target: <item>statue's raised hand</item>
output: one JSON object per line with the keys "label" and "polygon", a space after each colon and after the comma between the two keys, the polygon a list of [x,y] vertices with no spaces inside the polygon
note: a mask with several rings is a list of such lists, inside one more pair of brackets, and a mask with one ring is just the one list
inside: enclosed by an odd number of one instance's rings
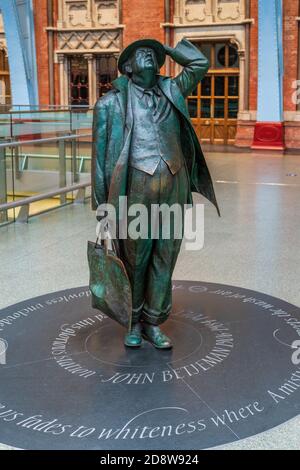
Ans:
{"label": "statue's raised hand", "polygon": [[164,48],[167,55],[171,55],[174,49],[171,47],[167,45],[164,45]]}

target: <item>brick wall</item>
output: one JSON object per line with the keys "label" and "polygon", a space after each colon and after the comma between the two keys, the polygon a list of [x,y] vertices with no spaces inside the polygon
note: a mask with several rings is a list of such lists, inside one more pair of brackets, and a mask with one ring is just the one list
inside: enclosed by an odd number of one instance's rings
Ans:
{"label": "brick wall", "polygon": [[126,46],[135,40],[142,38],[154,38],[164,43],[164,29],[159,25],[164,22],[164,0],[155,0],[151,1],[147,0],[122,0],[123,10],[122,21],[126,26],[124,32],[124,48]]}
{"label": "brick wall", "polygon": [[49,104],[49,92],[48,59],[48,43],[47,32],[44,30],[47,26],[47,0],[33,0],[33,6],[36,44],[37,58],[38,80],[39,97],[39,101],[41,105],[45,104]]}
{"label": "brick wall", "polygon": [[[287,0],[283,2],[283,34],[284,56],[284,74],[283,89],[284,111],[295,112],[297,111],[297,105],[293,103],[292,96],[295,90],[292,86],[294,81],[298,79],[298,32],[299,24],[296,20],[296,17],[299,16],[299,0]],[[285,122],[285,143],[287,148],[300,148],[300,123],[294,120]]]}
{"label": "brick wall", "polygon": [[[55,104],[59,104],[61,103],[60,98],[60,89],[59,68],[59,64],[55,63],[54,66],[54,86]],[[61,1],[59,0],[54,0],[53,3],[54,7],[53,18],[54,25],[57,25],[58,17],[58,1]],[[58,46],[57,35],[55,35],[54,46],[54,50],[58,49]]]}
{"label": "brick wall", "polygon": [[[161,24],[165,21],[164,0],[122,0],[122,22],[125,26],[123,37],[123,43],[124,47],[136,39],[147,37],[154,38],[164,43],[165,39],[165,31]],[[284,111],[295,112],[297,107],[292,101],[293,88],[292,84],[298,77],[298,23],[295,18],[299,16],[299,8],[300,0],[284,0],[283,4],[284,22],[283,26],[284,32],[284,63],[285,67],[284,86]],[[39,90],[40,104],[49,104],[48,47],[48,36],[46,31],[47,23],[47,0],[33,0],[36,42],[37,48],[37,62],[39,82]],[[250,28],[250,72],[249,95],[249,110],[256,111],[257,107],[258,61],[258,0],[250,0],[251,4],[250,16],[254,21]],[[238,126],[237,143],[243,146],[251,145],[254,127],[254,122],[241,121]],[[298,123],[287,122],[285,126],[287,147],[300,147],[299,128]],[[54,83],[56,104],[60,104],[59,89],[59,66],[55,64]],[[54,0],[54,24],[56,24],[58,7],[58,0]],[[171,23],[173,20],[174,0],[170,0],[171,10]],[[171,44],[173,44],[173,30],[171,30]]]}
{"label": "brick wall", "polygon": [[[250,0],[250,18],[254,20],[254,23],[250,27],[250,53],[249,76],[249,110],[245,111],[257,111],[258,72],[258,0]],[[255,121],[239,120],[237,124],[237,132],[235,141],[235,145],[239,147],[250,147],[253,142],[255,125]]]}
{"label": "brick wall", "polygon": [[285,70],[284,81],[284,111],[296,111],[296,106],[292,100],[292,95],[295,91],[292,87],[292,83],[297,80],[298,70],[298,22],[296,21],[299,11],[299,0],[285,0],[283,3],[283,34],[284,56],[284,66]]}

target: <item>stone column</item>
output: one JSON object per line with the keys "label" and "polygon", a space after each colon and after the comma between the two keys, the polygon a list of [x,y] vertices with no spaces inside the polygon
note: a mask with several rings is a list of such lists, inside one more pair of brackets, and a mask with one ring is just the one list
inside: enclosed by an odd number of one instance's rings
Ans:
{"label": "stone column", "polygon": [[246,58],[245,54],[245,50],[240,50],[238,51],[239,57],[240,70],[239,85],[239,113],[241,113],[245,111],[245,83],[246,79],[245,74],[245,58]]}
{"label": "stone column", "polygon": [[95,25],[93,24],[92,20],[93,16],[92,9],[92,5],[93,7],[91,0],[87,0],[87,12],[86,23],[86,27],[91,27]]}
{"label": "stone column", "polygon": [[60,89],[60,104],[63,106],[68,106],[69,104],[69,96],[68,89],[69,85],[68,80],[68,72],[67,59],[65,55],[63,54],[58,54],[59,71]]}
{"label": "stone column", "polygon": [[64,17],[64,7],[63,2],[64,1],[60,0],[58,2],[58,14],[57,27],[59,27],[60,28],[65,26]]}
{"label": "stone column", "polygon": [[89,92],[89,106],[92,107],[95,105],[97,97],[96,88],[96,57],[92,54],[85,54],[84,57],[88,62],[88,72]]}
{"label": "stone column", "polygon": [[175,0],[174,17],[174,22],[177,23],[182,22],[182,4],[183,0]]}

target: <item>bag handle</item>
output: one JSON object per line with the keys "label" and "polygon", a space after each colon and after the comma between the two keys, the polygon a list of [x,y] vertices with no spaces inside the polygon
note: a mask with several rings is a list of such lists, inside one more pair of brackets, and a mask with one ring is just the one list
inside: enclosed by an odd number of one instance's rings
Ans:
{"label": "bag handle", "polygon": [[[112,248],[115,254],[118,254],[117,246],[114,239],[112,239],[111,235],[110,237],[109,228],[107,224],[104,228],[104,233],[105,231],[108,236],[104,236],[104,240],[101,239],[101,246],[105,247],[104,248],[105,254],[107,257],[109,249],[108,246],[108,240],[110,240],[112,245]],[[96,245],[98,245],[98,243],[100,236],[100,232],[101,232],[100,230],[96,240]]]}

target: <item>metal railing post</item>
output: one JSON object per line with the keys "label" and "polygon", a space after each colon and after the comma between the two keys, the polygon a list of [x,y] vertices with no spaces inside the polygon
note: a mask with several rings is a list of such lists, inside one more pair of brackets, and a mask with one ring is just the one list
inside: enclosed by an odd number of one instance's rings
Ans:
{"label": "metal railing post", "polygon": [[14,165],[15,173],[15,177],[16,179],[20,179],[21,177],[20,165],[19,152],[19,147],[15,147],[14,152],[13,150]]}
{"label": "metal railing post", "polygon": [[[7,201],[7,190],[6,171],[6,155],[5,148],[0,148],[0,204],[5,204]],[[7,213],[7,211],[3,211],[1,212],[0,213],[0,223],[7,222],[8,218]]]}
{"label": "metal railing post", "polygon": [[79,174],[77,168],[77,154],[76,141],[77,140],[73,139],[71,141],[71,152],[72,164],[73,180],[76,184],[79,180]]}
{"label": "metal railing post", "polygon": [[[64,140],[60,140],[59,143],[59,187],[61,188],[66,186],[66,144]],[[61,204],[65,204],[66,202],[66,194],[61,194],[60,196],[60,200]]]}
{"label": "metal railing post", "polygon": [[28,223],[29,216],[30,204],[25,205],[21,206],[20,210],[16,219],[16,223]]}
{"label": "metal railing post", "polygon": [[83,204],[85,203],[86,195],[86,188],[84,187],[80,189],[77,192],[75,199],[74,204]]}

